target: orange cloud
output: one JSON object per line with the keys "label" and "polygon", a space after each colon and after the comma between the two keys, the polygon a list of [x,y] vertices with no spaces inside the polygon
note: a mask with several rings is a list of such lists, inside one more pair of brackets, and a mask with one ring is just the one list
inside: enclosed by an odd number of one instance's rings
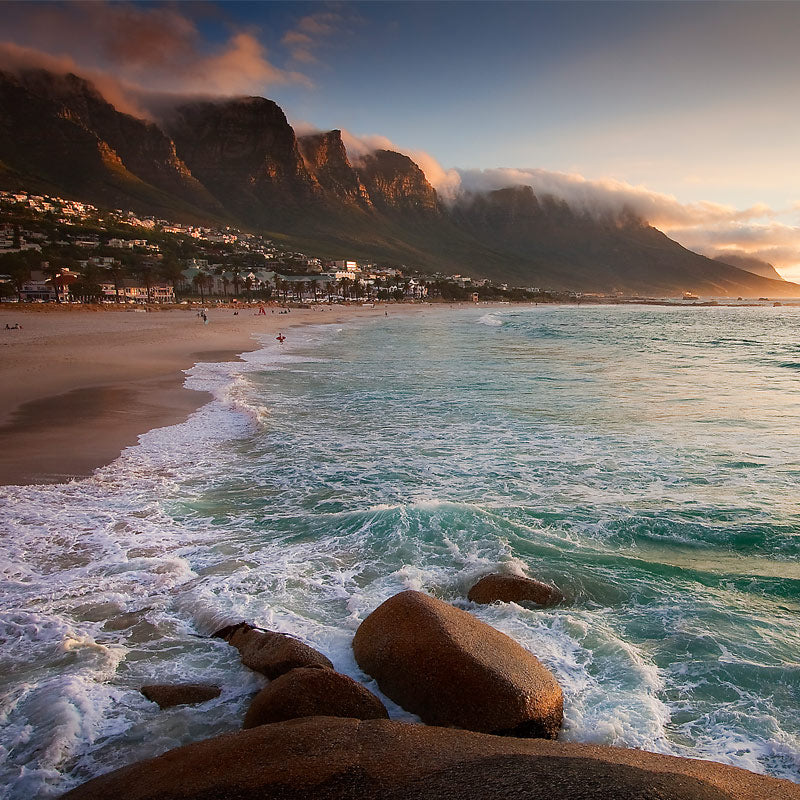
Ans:
{"label": "orange cloud", "polygon": [[143,95],[151,92],[208,95],[264,94],[272,86],[291,83],[310,86],[311,80],[300,72],[282,69],[271,62],[264,47],[252,31],[234,30],[223,43],[212,44],[205,40],[188,12],[190,6],[134,5],[130,3],[96,2],[77,4],[13,4],[4,9],[4,50],[6,64],[20,61],[20,50],[24,50],[26,64],[52,68],[54,61],[94,80],[118,108],[128,111],[143,109]]}

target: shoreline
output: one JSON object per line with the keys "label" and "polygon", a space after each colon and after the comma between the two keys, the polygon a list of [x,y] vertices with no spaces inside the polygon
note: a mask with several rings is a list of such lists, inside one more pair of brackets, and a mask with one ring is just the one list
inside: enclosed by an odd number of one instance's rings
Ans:
{"label": "shoreline", "polygon": [[[423,308],[414,306],[321,306],[293,309],[289,315],[279,314],[276,306],[265,306],[267,315],[257,315],[258,307],[242,306],[235,317],[233,308],[210,308],[207,326],[197,317],[197,308],[161,310],[145,313],[114,309],[0,308],[0,369],[4,377],[0,390],[0,485],[54,484],[88,477],[97,469],[114,461],[126,447],[136,444],[140,435],[154,429],[178,424],[211,399],[210,393],[186,388],[184,371],[201,362],[236,361],[239,354],[261,348],[255,336],[276,334],[302,325],[338,322],[382,316],[388,307],[393,315]],[[5,325],[21,324],[21,329],[5,330]]]}
{"label": "shoreline", "polygon": [[[209,308],[207,326],[197,316],[199,307],[137,309],[109,306],[0,305],[0,481],[0,486],[62,483],[91,476],[95,470],[110,463],[148,431],[181,423],[212,398],[210,393],[185,387],[185,371],[199,363],[235,361],[240,354],[261,348],[254,336],[273,335],[303,325],[382,317],[387,308],[392,316],[453,308],[496,309],[535,306],[530,303],[485,302],[479,303],[381,303],[371,306],[321,304],[305,308],[293,308],[287,316],[278,313],[280,306],[265,304],[266,315],[258,315],[258,304]],[[574,305],[671,305],[691,308],[706,307],[712,303],[620,302],[583,302]],[[21,324],[22,329],[5,330],[5,325]]]}

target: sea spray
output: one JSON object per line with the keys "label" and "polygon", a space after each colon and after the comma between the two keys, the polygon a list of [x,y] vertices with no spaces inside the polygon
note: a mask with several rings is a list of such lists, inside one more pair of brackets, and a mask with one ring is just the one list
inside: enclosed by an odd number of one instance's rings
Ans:
{"label": "sea spray", "polygon": [[[529,647],[557,675],[565,691],[565,739],[623,745],[723,761],[800,780],[799,670],[800,542],[796,490],[800,469],[795,446],[800,410],[795,370],[798,310],[542,306],[530,308],[435,310],[341,326],[294,329],[283,347],[264,339],[263,348],[231,364],[200,364],[188,372],[187,385],[211,391],[214,399],[181,425],[153,431],[92,478],[59,486],[4,488],[0,513],[3,548],[0,628],[2,639],[2,784],[8,797],[53,796],[98,772],[240,726],[247,700],[264,681],[241,665],[232,648],[208,636],[215,628],[241,619],[301,637],[330,657],[336,668],[378,689],[355,665],[349,643],[360,621],[383,600],[406,587],[425,590],[470,611]],[[469,587],[481,574],[500,569],[552,581],[569,597],[564,605],[537,611],[511,604],[477,608],[465,600]],[[203,679],[225,687],[210,705],[160,711],[137,691],[144,683]],[[414,719],[388,701],[392,717]]]}

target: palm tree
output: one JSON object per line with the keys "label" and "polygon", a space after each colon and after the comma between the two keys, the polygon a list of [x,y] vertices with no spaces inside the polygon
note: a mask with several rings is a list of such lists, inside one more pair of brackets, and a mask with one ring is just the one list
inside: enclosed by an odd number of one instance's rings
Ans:
{"label": "palm tree", "polygon": [[56,303],[61,303],[59,288],[59,280],[61,273],[61,268],[50,262],[42,269],[47,276],[55,292]]}
{"label": "palm tree", "polygon": [[94,297],[95,301],[101,292],[100,283],[101,276],[99,266],[95,263],[89,261],[83,270],[80,282],[82,293],[84,300]]}
{"label": "palm tree", "polygon": [[313,292],[313,299],[316,304],[317,300],[318,282],[316,279],[312,279],[309,283],[310,290]]}
{"label": "palm tree", "polygon": [[172,284],[173,292],[177,299],[178,286],[183,280],[182,265],[176,256],[172,253],[168,252],[159,264],[159,273],[164,279]]}
{"label": "palm tree", "polygon": [[343,299],[349,298],[349,287],[351,282],[348,277],[343,277],[339,280],[339,284],[341,291]]}
{"label": "palm tree", "polygon": [[153,264],[148,261],[141,261],[136,270],[141,279],[144,281],[146,289],[146,297],[148,305],[151,301],[151,292],[153,273]]}
{"label": "palm tree", "polygon": [[203,291],[210,281],[210,276],[209,276],[202,272],[198,272],[192,279],[192,283],[199,291],[201,300],[201,304],[204,303],[204,293]]}
{"label": "palm tree", "polygon": [[18,295],[18,299],[21,304],[22,300],[22,289],[24,284],[30,280],[32,267],[29,253],[34,251],[21,251],[18,253],[9,253],[4,255],[0,261],[0,270],[9,274],[11,278]]}
{"label": "palm tree", "polygon": [[120,285],[125,273],[124,268],[121,262],[114,260],[110,265],[106,266],[106,271],[113,281],[115,290],[115,302],[120,303],[120,297],[119,293]]}
{"label": "palm tree", "polygon": [[241,270],[240,266],[236,265],[232,265],[231,269],[233,282],[234,286],[235,295],[238,296],[241,277]]}
{"label": "palm tree", "polygon": [[245,279],[245,285],[248,297],[249,302],[252,298],[253,277],[249,273]]}

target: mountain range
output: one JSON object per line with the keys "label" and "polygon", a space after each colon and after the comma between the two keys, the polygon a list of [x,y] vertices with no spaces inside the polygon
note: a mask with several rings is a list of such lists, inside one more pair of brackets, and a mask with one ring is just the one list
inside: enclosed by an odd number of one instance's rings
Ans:
{"label": "mountain range", "polygon": [[25,189],[187,221],[236,224],[274,236],[317,255],[404,264],[429,272],[457,273],[546,289],[670,296],[686,291],[713,296],[800,297],[800,285],[782,281],[776,271],[742,261],[735,264],[710,259],[688,250],[631,213],[601,217],[578,211],[555,197],[538,194],[528,185],[481,193],[464,193],[445,204],[414,160],[398,152],[382,149],[351,160],[338,130],[297,136],[279,105],[258,96],[187,102],[173,108],[156,123],[119,112],[89,81],[75,75],[31,70],[22,72],[0,71],[0,188]]}

